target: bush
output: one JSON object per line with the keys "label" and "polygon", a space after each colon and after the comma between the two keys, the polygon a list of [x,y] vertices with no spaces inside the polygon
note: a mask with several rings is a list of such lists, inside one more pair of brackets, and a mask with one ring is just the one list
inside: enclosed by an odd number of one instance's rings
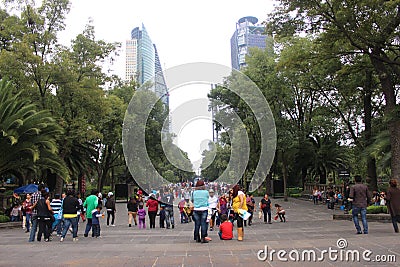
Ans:
{"label": "bush", "polygon": [[293,193],[289,195],[291,197],[298,198],[302,196],[302,194],[298,193]]}
{"label": "bush", "polygon": [[[367,209],[367,214],[383,214],[381,213],[387,214],[388,212],[387,206],[368,206]],[[349,212],[351,215],[352,210],[350,210]]]}
{"label": "bush", "polygon": [[288,187],[287,189],[287,193],[290,197],[293,194],[300,194],[303,190],[303,188],[299,187]]}
{"label": "bush", "polygon": [[4,215],[0,215],[0,223],[3,223],[11,221],[10,220],[10,218],[9,217]]}

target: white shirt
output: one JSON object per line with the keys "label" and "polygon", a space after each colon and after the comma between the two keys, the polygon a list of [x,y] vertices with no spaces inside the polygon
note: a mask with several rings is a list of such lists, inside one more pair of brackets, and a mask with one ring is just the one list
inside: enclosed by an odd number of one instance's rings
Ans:
{"label": "white shirt", "polygon": [[215,209],[217,207],[218,203],[218,197],[214,195],[213,197],[210,196],[208,200],[209,208],[213,209],[213,208]]}

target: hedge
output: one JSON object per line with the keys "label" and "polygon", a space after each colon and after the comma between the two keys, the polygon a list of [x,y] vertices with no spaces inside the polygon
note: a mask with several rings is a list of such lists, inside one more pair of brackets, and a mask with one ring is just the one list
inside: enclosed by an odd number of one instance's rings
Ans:
{"label": "hedge", "polygon": [[8,216],[4,215],[0,215],[0,223],[3,223],[11,221],[10,220],[10,218]]}
{"label": "hedge", "polygon": [[[387,214],[388,212],[387,206],[368,206],[367,209],[367,214],[380,214],[382,213]],[[350,213],[353,211],[351,210],[348,212]]]}

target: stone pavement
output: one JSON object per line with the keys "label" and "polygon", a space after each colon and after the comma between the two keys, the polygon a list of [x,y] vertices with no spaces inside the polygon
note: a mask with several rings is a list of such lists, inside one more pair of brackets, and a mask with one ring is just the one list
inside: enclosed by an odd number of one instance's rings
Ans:
{"label": "stone pavement", "polygon": [[[287,212],[287,223],[281,223],[265,224],[256,217],[252,226],[245,228],[245,239],[241,243],[236,240],[225,241],[219,240],[216,230],[208,233],[214,240],[207,244],[196,243],[193,239],[193,224],[180,224],[178,209],[175,210],[176,225],[174,229],[149,229],[141,230],[134,227],[128,229],[126,203],[117,203],[116,227],[106,227],[104,218],[102,222],[101,239],[83,238],[84,224],[79,225],[79,241],[73,244],[71,235],[68,235],[62,244],[56,236],[52,242],[40,242],[28,243],[28,235],[21,229],[0,229],[0,266],[148,266],[288,266],[399,266],[400,258],[400,234],[395,234],[390,223],[369,222],[369,235],[356,235],[352,221],[340,221],[332,220],[332,211],[327,210],[325,205],[314,206],[310,201],[291,199],[287,203],[280,199],[273,199],[272,202],[281,204]],[[314,255],[322,261],[295,261],[298,253],[300,260],[302,252],[306,260]],[[268,257],[264,261],[258,259],[257,254],[262,258],[264,254],[258,252],[265,249],[266,245],[268,250]],[[281,258],[286,258],[288,262],[280,261],[276,252],[271,255],[272,250],[281,250]],[[384,263],[375,261],[377,255],[392,261]],[[352,261],[355,250],[359,251],[360,261]],[[372,261],[365,261],[361,256],[367,249],[372,251],[364,256]],[[342,249],[337,248],[337,240],[344,237],[340,245]],[[329,258],[329,249],[338,251],[331,251],[331,258]],[[339,260],[335,260],[334,255],[339,255]],[[346,254],[351,262],[346,262]],[[395,263],[391,257],[396,257]]]}

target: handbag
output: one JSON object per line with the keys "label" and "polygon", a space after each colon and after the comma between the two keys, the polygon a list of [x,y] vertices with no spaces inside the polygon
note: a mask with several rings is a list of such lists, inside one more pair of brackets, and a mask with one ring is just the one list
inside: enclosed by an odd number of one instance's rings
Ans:
{"label": "handbag", "polygon": [[262,217],[262,211],[259,211],[258,214],[258,218],[261,219]]}

